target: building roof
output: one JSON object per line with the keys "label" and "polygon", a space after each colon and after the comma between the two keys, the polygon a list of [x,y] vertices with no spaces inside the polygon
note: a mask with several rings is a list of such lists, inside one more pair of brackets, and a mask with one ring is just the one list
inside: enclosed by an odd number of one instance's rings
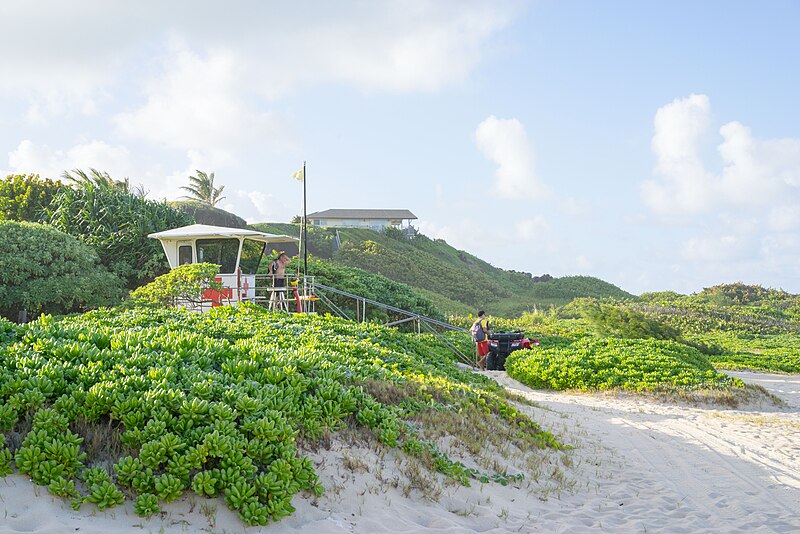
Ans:
{"label": "building roof", "polygon": [[147,236],[156,239],[168,241],[182,239],[189,239],[223,237],[239,238],[243,237],[266,243],[295,243],[299,241],[297,238],[283,235],[276,235],[247,229],[223,227],[208,225],[195,224],[187,226],[150,234]]}
{"label": "building roof", "polygon": [[408,210],[400,209],[330,209],[308,214],[307,218],[314,219],[409,219],[416,220],[417,218],[413,213]]}

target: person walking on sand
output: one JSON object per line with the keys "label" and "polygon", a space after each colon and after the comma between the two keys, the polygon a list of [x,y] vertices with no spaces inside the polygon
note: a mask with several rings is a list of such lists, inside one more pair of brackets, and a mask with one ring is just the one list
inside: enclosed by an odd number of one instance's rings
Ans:
{"label": "person walking on sand", "polygon": [[489,324],[484,311],[480,310],[478,313],[477,318],[471,328],[473,340],[476,344],[477,356],[477,365],[481,371],[486,371],[486,360],[489,350],[489,342],[488,338],[489,332]]}

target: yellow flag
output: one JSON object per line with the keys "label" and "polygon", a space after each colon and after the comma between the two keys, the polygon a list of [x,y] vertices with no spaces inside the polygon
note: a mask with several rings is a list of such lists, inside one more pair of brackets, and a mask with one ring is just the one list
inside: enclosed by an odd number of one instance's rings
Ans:
{"label": "yellow flag", "polygon": [[300,182],[303,182],[305,177],[304,174],[304,168],[302,168],[292,174],[291,177]]}

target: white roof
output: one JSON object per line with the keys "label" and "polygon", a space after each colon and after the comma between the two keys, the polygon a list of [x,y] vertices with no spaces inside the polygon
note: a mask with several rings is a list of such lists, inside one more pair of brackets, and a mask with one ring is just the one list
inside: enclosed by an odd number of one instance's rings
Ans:
{"label": "white roof", "polygon": [[150,234],[149,233],[148,237],[165,241],[170,241],[182,239],[190,239],[224,237],[239,238],[243,237],[266,243],[286,243],[291,242],[295,243],[300,241],[296,238],[284,235],[276,235],[247,229],[223,227],[208,225],[195,224],[187,226]]}

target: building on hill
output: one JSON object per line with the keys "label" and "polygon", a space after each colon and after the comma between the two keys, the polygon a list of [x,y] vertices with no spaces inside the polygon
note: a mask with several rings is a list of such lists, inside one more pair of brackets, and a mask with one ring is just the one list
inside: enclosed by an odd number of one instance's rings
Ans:
{"label": "building on hill", "polygon": [[307,215],[308,219],[314,226],[325,227],[345,227],[368,228],[374,230],[379,230],[390,227],[406,230],[413,229],[411,221],[418,219],[410,210],[394,209],[329,209],[323,211],[315,212]]}

